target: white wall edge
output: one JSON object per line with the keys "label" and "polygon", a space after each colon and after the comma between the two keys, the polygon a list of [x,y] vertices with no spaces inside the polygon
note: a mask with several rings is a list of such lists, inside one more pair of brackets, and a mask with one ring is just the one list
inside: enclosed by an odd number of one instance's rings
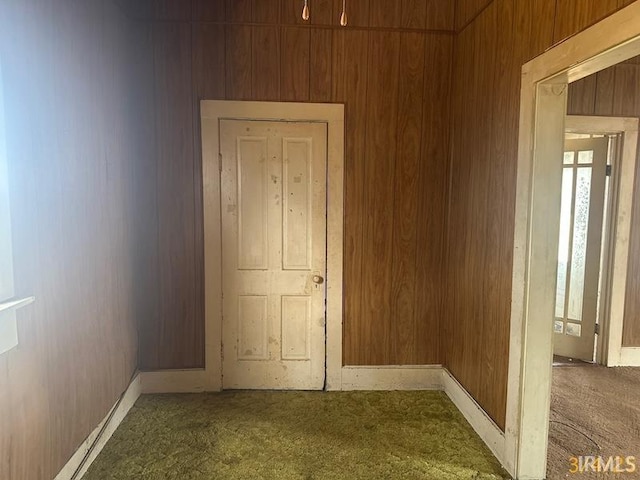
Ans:
{"label": "white wall edge", "polygon": [[141,375],[137,373],[122,396],[109,411],[105,417],[79,447],[55,478],[55,480],[80,480],[97,457],[113,434],[142,393],[141,384]]}
{"label": "white wall edge", "polygon": [[429,365],[427,366],[348,366],[342,367],[342,391],[359,390],[442,390],[442,365]]}
{"label": "white wall edge", "polygon": [[141,390],[143,394],[166,393],[190,393],[213,392],[220,391],[219,384],[212,381],[213,374],[204,369],[194,369],[192,370],[175,370],[144,372],[140,372],[141,382]]}
{"label": "white wall edge", "polygon": [[619,366],[631,366],[636,367],[640,366],[640,347],[624,347],[620,349],[620,361]]}
{"label": "white wall edge", "polygon": [[442,371],[442,383],[444,391],[447,395],[498,460],[504,466],[507,464],[505,454],[505,436],[503,432],[478,404],[462,385],[461,385],[445,367]]}

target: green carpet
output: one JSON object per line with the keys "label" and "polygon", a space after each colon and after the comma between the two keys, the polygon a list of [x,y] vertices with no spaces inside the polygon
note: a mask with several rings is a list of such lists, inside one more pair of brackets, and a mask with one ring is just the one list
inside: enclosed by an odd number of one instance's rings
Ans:
{"label": "green carpet", "polygon": [[246,480],[261,479],[431,479],[438,480],[461,479],[505,479],[509,477],[449,399],[441,392],[264,392],[226,392],[217,394],[167,395],[142,396],[137,402],[85,476],[83,480],[128,479]]}

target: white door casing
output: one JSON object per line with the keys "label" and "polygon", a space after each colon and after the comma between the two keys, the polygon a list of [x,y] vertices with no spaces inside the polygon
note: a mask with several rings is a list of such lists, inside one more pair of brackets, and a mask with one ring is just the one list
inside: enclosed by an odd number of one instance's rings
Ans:
{"label": "white door casing", "polygon": [[326,201],[327,123],[273,122],[242,120],[220,120],[223,323],[223,389],[323,389],[325,380],[325,327]]}

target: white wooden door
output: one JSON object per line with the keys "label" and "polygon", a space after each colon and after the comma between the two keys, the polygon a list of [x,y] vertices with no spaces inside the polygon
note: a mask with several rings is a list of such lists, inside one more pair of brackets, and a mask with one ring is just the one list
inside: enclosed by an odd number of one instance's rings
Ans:
{"label": "white wooden door", "polygon": [[594,361],[595,329],[597,319],[598,293],[605,193],[608,137],[566,140],[563,164],[561,212],[554,328],[554,354],[589,361]]}
{"label": "white wooden door", "polygon": [[239,120],[220,120],[223,295],[223,389],[323,389],[325,375],[325,310],[327,125],[323,123],[274,122]]}

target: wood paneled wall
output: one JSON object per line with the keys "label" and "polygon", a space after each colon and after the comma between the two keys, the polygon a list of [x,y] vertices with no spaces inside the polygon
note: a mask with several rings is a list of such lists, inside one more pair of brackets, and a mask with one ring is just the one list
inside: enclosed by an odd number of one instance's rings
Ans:
{"label": "wood paneled wall", "polygon": [[[636,57],[627,61],[592,75],[570,85],[568,105],[568,113],[574,115],[592,115],[640,117],[640,57]],[[624,320],[623,337],[623,347],[640,347],[640,175],[636,174],[631,239]],[[640,171],[640,154],[636,163],[636,172]]]}
{"label": "wood paneled wall", "polygon": [[144,177],[137,172],[138,160],[145,155],[143,128],[139,102],[143,92],[133,89],[140,37],[127,17],[109,0],[62,1],[4,0],[0,7],[0,49],[5,93],[10,192],[12,205],[16,295],[36,297],[36,302],[18,312],[19,347],[0,356],[0,478],[8,480],[51,480],[103,418],[127,386],[136,367],[137,347],[136,317],[146,314],[140,285],[145,281],[145,268],[140,259],[142,239],[136,226],[140,217],[136,192]]}
{"label": "wood paneled wall", "polygon": [[[484,10],[482,1],[459,0],[456,11],[480,11],[473,19],[456,37],[453,60],[451,185],[449,203],[447,271],[448,280],[443,341],[445,363],[456,377],[502,428],[505,422],[514,220],[520,77],[521,66],[560,40],[596,22],[624,5],[629,0],[537,0],[533,2],[514,0],[493,0]],[[455,23],[465,26],[460,16]]]}
{"label": "wood paneled wall", "polygon": [[141,328],[141,366],[146,369],[202,367],[203,363],[203,250],[199,105],[201,99],[251,100],[346,103],[344,364],[440,364],[439,334],[442,300],[442,272],[448,152],[450,61],[452,52],[453,0],[419,0],[396,2],[365,0],[350,2],[349,28],[338,27],[340,0],[314,0],[311,4],[311,25],[303,25],[300,17],[302,2],[295,0],[161,1],[147,2],[147,15],[152,14],[155,101],[159,307],[157,316],[145,319]]}

